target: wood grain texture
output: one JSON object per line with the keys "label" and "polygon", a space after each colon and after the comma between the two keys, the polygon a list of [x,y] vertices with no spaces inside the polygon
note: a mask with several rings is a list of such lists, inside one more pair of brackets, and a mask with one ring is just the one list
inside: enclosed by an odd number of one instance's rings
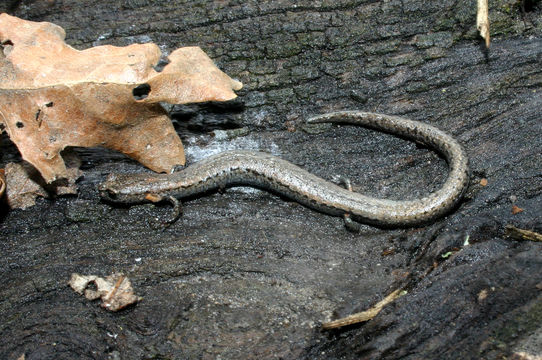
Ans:
{"label": "wood grain texture", "polygon": [[[62,0],[23,2],[10,13],[31,20],[53,21],[66,29],[69,43],[79,49],[105,43],[117,45],[152,41],[168,49],[191,45],[201,46],[223,71],[245,84],[238,100],[226,106],[210,104],[169,108],[186,147],[188,162],[228,148],[257,148],[285,158],[328,180],[337,174],[350,177],[355,191],[388,198],[418,197],[439,187],[445,179],[446,163],[428,150],[393,137],[358,129],[337,128],[317,134],[304,132],[301,124],[310,116],[334,110],[358,109],[402,116],[439,126],[463,143],[471,161],[473,182],[457,211],[432,225],[410,230],[365,229],[357,236],[344,230],[342,220],[313,212],[265,193],[232,191],[185,202],[183,218],[167,229],[159,225],[170,209],[147,206],[119,209],[100,203],[95,186],[111,172],[141,172],[141,167],[112,152],[77,150],[83,159],[85,174],[78,197],[43,201],[30,210],[5,213],[0,224],[0,312],[1,358],[17,358],[24,352],[27,359],[188,358],[257,359],[360,359],[509,357],[538,332],[540,322],[540,243],[515,242],[502,238],[505,224],[540,233],[541,189],[540,185],[542,52],[541,9],[535,6],[524,14],[514,3],[490,2],[493,29],[491,50],[486,51],[476,31],[476,9],[472,1],[263,1],[235,1]],[[73,294],[66,284],[72,272],[104,275],[123,271],[144,300],[126,311],[113,316]],[[366,324],[331,333],[321,333],[319,324],[367,309],[394,289],[405,287],[409,291]],[[249,135],[224,142],[209,136],[210,130],[242,127],[250,129]],[[16,150],[2,137],[1,162],[17,160]],[[510,210],[513,204],[525,210],[515,216]],[[488,186],[478,186],[480,178],[488,178]]]}

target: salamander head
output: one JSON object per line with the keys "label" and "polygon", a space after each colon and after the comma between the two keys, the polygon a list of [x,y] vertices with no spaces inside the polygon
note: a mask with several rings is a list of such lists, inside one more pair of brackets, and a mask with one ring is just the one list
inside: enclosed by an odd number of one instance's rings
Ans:
{"label": "salamander head", "polygon": [[148,174],[110,174],[104,183],[98,184],[98,190],[101,198],[108,202],[124,204],[128,204],[142,202],[149,200],[148,197],[149,189],[148,182],[149,184]]}

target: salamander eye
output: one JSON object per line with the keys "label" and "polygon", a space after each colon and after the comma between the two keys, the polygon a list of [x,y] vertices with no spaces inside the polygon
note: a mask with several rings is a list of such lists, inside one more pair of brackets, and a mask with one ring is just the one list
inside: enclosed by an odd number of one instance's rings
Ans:
{"label": "salamander eye", "polygon": [[117,198],[117,193],[109,189],[107,189],[107,195],[109,199],[114,200]]}

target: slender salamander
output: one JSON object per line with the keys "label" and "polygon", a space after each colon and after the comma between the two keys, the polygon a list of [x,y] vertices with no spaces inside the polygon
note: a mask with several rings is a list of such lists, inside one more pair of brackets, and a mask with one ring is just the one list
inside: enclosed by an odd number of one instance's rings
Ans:
{"label": "slender salamander", "polygon": [[356,111],[341,111],[322,115],[309,119],[307,123],[343,123],[363,126],[397,135],[426,144],[443,155],[449,166],[449,175],[443,186],[438,190],[420,199],[399,201],[370,197],[352,191],[316,176],[289,162],[267,153],[243,150],[228,151],[210,157],[172,174],[111,174],[105,182],[99,185],[100,196],[105,200],[115,203],[128,204],[169,200],[178,205],[177,199],[188,197],[226,187],[243,186],[252,186],[283,195],[313,209],[335,216],[347,216],[356,221],[381,226],[409,226],[430,221],[446,213],[459,201],[469,182],[468,158],[461,145],[449,135],[433,126],[420,122],[393,116]]}

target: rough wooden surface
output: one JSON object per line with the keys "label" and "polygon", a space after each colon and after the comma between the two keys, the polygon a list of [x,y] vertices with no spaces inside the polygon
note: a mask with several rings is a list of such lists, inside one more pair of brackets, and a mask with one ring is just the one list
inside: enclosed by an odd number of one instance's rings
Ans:
{"label": "rough wooden surface", "polygon": [[[85,172],[78,197],[43,200],[33,208],[4,213],[0,225],[0,338],[0,358],[15,359],[25,353],[26,359],[203,359],[276,358],[337,359],[502,358],[517,353],[541,354],[542,264],[541,243],[509,240],[503,235],[506,224],[541,233],[542,149],[542,8],[538,2],[491,1],[492,43],[488,53],[477,35],[475,5],[472,1],[244,1],[50,0],[1,4],[11,14],[34,21],[53,21],[66,29],[68,42],[80,50],[98,44],[123,44],[152,41],[168,50],[187,45],[200,45],[225,72],[245,83],[238,100],[230,104],[175,107],[170,110],[186,146],[188,162],[228,148],[255,148],[270,151],[328,179],[337,174],[350,177],[357,191],[390,198],[413,198],[438,187],[445,179],[446,165],[436,154],[400,139],[362,129],[339,127],[317,135],[302,131],[305,117],[337,109],[361,109],[401,115],[435,124],[458,138],[469,152],[473,174],[467,199],[449,216],[423,228],[387,230],[365,227],[359,235],[346,232],[340,219],[323,215],[264,192],[238,190],[196,199],[185,204],[183,218],[168,229],[160,226],[160,218],[168,215],[170,208],[147,205],[119,209],[100,202],[95,187],[111,171],[138,172],[144,169],[120,155],[100,150],[79,150]],[[124,272],[143,302],[114,315],[74,293],[66,284],[72,272],[101,275]],[[333,332],[321,332],[320,323],[367,309],[395,289],[405,286],[409,291],[368,323]],[[250,134],[226,141],[209,135],[209,130],[247,127]],[[15,149],[4,136],[1,141],[1,164],[19,159]],[[513,215],[513,204],[525,210]]]}

